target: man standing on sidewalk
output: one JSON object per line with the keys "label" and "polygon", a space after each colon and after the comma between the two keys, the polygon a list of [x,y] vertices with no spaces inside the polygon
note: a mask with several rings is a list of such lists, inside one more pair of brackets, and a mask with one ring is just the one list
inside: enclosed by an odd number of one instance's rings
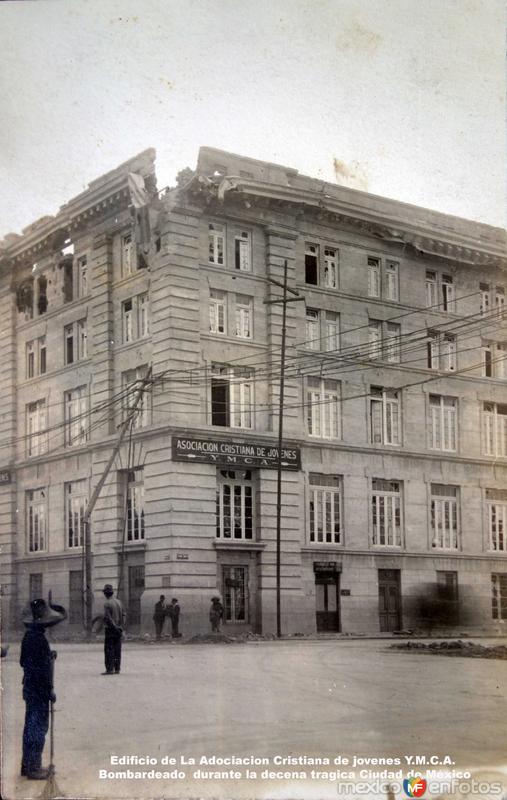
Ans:
{"label": "man standing on sidewalk", "polygon": [[159,640],[161,639],[164,624],[166,615],[168,610],[165,603],[165,595],[160,595],[159,601],[155,604],[154,611],[153,620],[155,625],[156,639]]}
{"label": "man standing on sidewalk", "polygon": [[172,598],[171,604],[167,611],[168,616],[170,617],[172,629],[172,638],[179,638],[181,635],[179,631],[179,627],[180,607],[177,598]]}
{"label": "man standing on sidewalk", "polygon": [[56,702],[56,696],[53,689],[53,662],[57,652],[52,652],[45,635],[45,628],[51,627],[64,620],[67,616],[64,607],[54,605],[48,606],[43,598],[33,600],[30,604],[30,610],[23,615],[23,622],[26,628],[21,647],[20,664],[24,671],[23,684],[23,696],[26,705],[25,722],[23,734],[23,750],[21,766],[21,775],[33,780],[42,780],[48,778],[48,770],[42,768],[42,754],[49,725],[50,702]]}
{"label": "man standing on sidewalk", "polygon": [[114,591],[112,585],[106,584],[103,590],[106,600],[104,604],[104,630],[105,636],[104,645],[105,671],[101,674],[106,675],[119,674],[121,666],[121,655],[123,628],[125,616],[121,602],[116,598],[113,597]]}

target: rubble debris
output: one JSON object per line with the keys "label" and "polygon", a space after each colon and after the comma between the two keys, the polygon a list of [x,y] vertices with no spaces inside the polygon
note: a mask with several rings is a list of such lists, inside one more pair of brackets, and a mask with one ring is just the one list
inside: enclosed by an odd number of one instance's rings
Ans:
{"label": "rubble debris", "polygon": [[427,643],[412,641],[391,645],[391,649],[407,651],[415,651],[438,655],[470,657],[471,658],[483,658],[507,660],[507,645],[482,645],[472,641],[465,641],[459,640],[450,640]]}

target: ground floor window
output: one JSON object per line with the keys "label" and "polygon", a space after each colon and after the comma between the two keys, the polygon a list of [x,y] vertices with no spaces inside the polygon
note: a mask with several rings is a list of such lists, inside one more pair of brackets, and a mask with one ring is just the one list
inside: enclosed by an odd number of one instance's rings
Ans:
{"label": "ground floor window", "polygon": [[224,608],[224,618],[226,623],[243,623],[248,622],[248,567],[242,566],[223,566]]}
{"label": "ground floor window", "polygon": [[494,620],[507,620],[507,573],[492,573],[492,616]]}
{"label": "ground floor window", "polygon": [[217,474],[216,515],[216,537],[224,539],[240,539],[253,540],[253,509],[254,495],[252,481],[252,472],[248,470],[219,470]]}

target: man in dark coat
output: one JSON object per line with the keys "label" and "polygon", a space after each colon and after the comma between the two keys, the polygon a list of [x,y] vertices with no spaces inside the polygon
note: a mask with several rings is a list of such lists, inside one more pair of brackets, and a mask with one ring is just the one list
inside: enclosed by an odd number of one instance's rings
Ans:
{"label": "man in dark coat", "polygon": [[57,701],[53,689],[53,661],[57,653],[51,651],[45,635],[45,629],[62,621],[66,616],[65,610],[60,606],[48,606],[44,599],[35,599],[30,604],[30,612],[24,616],[23,621],[27,629],[23,638],[21,648],[20,664],[24,671],[23,684],[23,696],[26,706],[25,722],[23,734],[23,751],[21,769],[21,775],[33,780],[42,780],[48,777],[48,770],[42,769],[41,759],[49,723],[49,704]]}
{"label": "man in dark coat", "polygon": [[178,638],[182,635],[179,632],[179,627],[180,607],[177,598],[172,598],[171,604],[168,609],[167,613],[171,621],[172,631],[172,638]]}
{"label": "man in dark coat", "polygon": [[157,641],[161,639],[162,632],[167,611],[167,608],[165,602],[165,596],[161,594],[159,601],[155,604],[154,611],[153,620],[155,625],[156,637]]}
{"label": "man in dark coat", "polygon": [[106,584],[103,590],[106,600],[104,604],[104,617],[103,615],[105,637],[104,644],[105,671],[101,674],[106,675],[120,674],[121,665],[121,656],[123,628],[125,616],[121,602],[113,596],[114,592],[112,585]]}
{"label": "man in dark coat", "polygon": [[211,598],[211,606],[209,616],[210,619],[212,632],[220,632],[220,625],[224,615],[224,610],[221,602],[219,597],[216,596]]}

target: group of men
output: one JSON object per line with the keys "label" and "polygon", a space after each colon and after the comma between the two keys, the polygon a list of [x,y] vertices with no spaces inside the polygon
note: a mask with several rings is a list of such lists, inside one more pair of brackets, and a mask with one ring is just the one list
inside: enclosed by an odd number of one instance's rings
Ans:
{"label": "group of men", "polygon": [[182,636],[179,630],[180,607],[177,598],[172,598],[170,606],[166,606],[165,595],[160,595],[159,601],[155,605],[153,619],[155,626],[156,639],[161,640],[163,629],[166,618],[169,617],[171,624],[171,632],[172,638],[178,638]]}

